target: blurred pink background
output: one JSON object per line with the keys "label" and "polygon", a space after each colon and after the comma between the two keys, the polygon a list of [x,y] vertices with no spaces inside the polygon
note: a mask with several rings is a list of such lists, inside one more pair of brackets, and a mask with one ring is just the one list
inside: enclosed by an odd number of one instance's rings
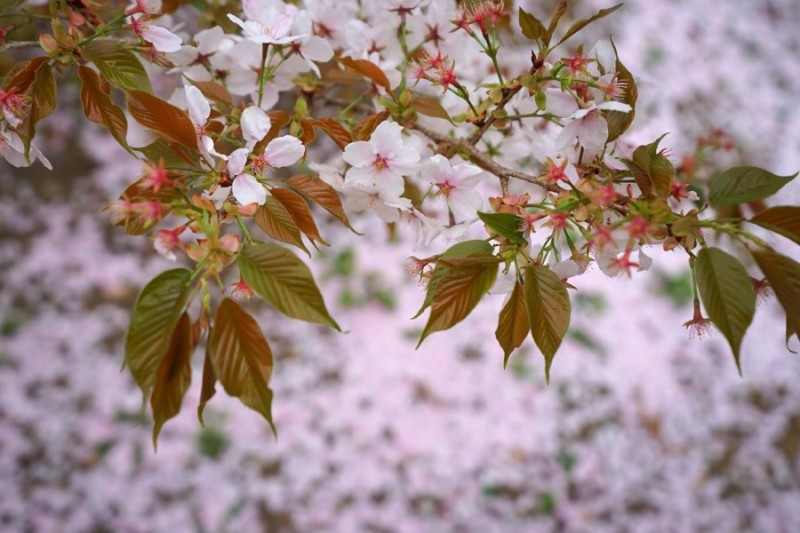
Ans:
{"label": "blurred pink background", "polygon": [[[41,146],[57,170],[0,168],[0,531],[800,531],[800,361],[783,344],[784,323],[774,298],[761,303],[742,350],[744,378],[739,377],[722,335],[690,341],[681,325],[691,317],[691,293],[684,256],[658,254],[653,270],[630,279],[609,279],[597,270],[575,279],[573,327],[554,363],[549,387],[544,384],[543,359],[528,339],[504,371],[494,332],[503,295],[490,295],[467,321],[413,349],[424,319],[412,320],[424,293],[404,268],[410,248],[403,242],[388,244],[384,227],[373,215],[353,216],[363,239],[331,225],[322,232],[333,246],[311,262],[345,335],[288,320],[253,302],[248,308],[257,314],[278,359],[272,381],[277,442],[262,419],[219,391],[206,409],[204,430],[195,419],[202,359],[198,350],[193,383],[180,416],[165,425],[156,454],[150,444],[151,419],[139,416],[141,396],[128,372],[119,372],[129,311],[140,286],[172,264],[155,254],[145,239],[126,236],[99,210],[137,176],[141,166],[82,118],[72,94],[43,128]],[[740,148],[720,156],[719,165],[754,164],[786,176],[800,170],[800,3],[796,0],[746,1],[631,0],[618,13],[587,31],[584,43],[613,34],[621,58],[637,79],[640,99],[630,141],[648,143],[665,131],[675,159],[693,148],[698,136],[722,127]],[[800,182],[785,187],[780,203],[798,204]],[[585,0],[575,14],[587,14],[609,4]],[[539,14],[546,12],[538,1],[516,3]]]}

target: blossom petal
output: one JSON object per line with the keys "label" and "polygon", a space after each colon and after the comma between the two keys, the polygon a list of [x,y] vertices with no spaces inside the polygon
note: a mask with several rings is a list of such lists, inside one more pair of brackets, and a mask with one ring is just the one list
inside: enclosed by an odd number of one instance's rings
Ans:
{"label": "blossom petal", "polygon": [[355,167],[365,167],[370,166],[374,163],[377,153],[375,148],[372,143],[365,141],[356,141],[347,145],[342,155],[345,162]]}
{"label": "blossom petal", "polygon": [[230,154],[228,158],[227,169],[230,176],[237,176],[242,173],[246,165],[249,153],[249,150],[245,148],[241,148],[236,150]]}
{"label": "blossom petal", "polygon": [[333,50],[330,44],[325,39],[315,36],[310,36],[307,41],[302,44],[300,51],[303,56],[310,60],[323,63],[329,61],[333,56]]}
{"label": "blossom petal", "polygon": [[602,110],[610,110],[622,112],[629,112],[632,110],[631,106],[625,103],[611,100],[600,104],[595,108]]}
{"label": "blossom petal", "polygon": [[616,66],[616,54],[610,40],[604,39],[597,42],[594,48],[597,60],[603,68],[606,73],[614,73]]}
{"label": "blossom petal", "polygon": [[275,168],[283,168],[294,164],[305,154],[305,147],[299,139],[289,135],[285,135],[272,140],[267,146],[264,153],[264,158],[269,166]]}
{"label": "blossom petal", "polygon": [[142,36],[146,41],[150,42],[157,51],[166,53],[175,52],[181,49],[182,42],[181,38],[165,28],[157,25],[148,25],[142,29]]}
{"label": "blossom petal", "polygon": [[210,104],[200,90],[196,87],[192,85],[185,85],[185,91],[188,108],[189,116],[193,124],[197,126],[204,126],[210,115]]}
{"label": "blossom petal", "polygon": [[264,138],[271,128],[271,122],[269,116],[260,108],[256,106],[250,106],[242,112],[240,124],[241,124],[242,134],[247,142],[257,142]]}
{"label": "blossom petal", "polygon": [[384,121],[374,131],[371,136],[370,141],[375,147],[377,153],[385,157],[390,157],[401,151],[403,147],[402,128],[399,124],[392,122]]}
{"label": "blossom petal", "polygon": [[405,147],[393,157],[389,161],[389,167],[395,172],[402,175],[410,175],[416,172],[418,168],[417,164],[421,157],[415,148]]}
{"label": "blossom petal", "polygon": [[550,88],[545,91],[546,99],[546,112],[559,117],[568,117],[578,110],[578,105],[572,95],[555,88]]}
{"label": "blossom petal", "polygon": [[586,150],[593,154],[599,153],[603,148],[608,137],[608,126],[606,121],[599,112],[595,112],[577,122],[580,124],[577,135],[579,142]]}
{"label": "blossom petal", "polygon": [[241,174],[234,179],[232,187],[232,192],[237,201],[242,205],[247,205],[252,203],[256,203],[261,206],[266,202],[267,192],[263,185],[258,182],[255,177],[249,174]]}
{"label": "blossom petal", "polygon": [[454,189],[447,197],[447,202],[457,220],[473,220],[477,218],[477,212],[482,206],[482,200],[480,194],[474,190]]}
{"label": "blossom petal", "polygon": [[348,170],[344,180],[346,185],[372,185],[374,182],[374,178],[375,172],[373,168],[367,167],[353,167]]}

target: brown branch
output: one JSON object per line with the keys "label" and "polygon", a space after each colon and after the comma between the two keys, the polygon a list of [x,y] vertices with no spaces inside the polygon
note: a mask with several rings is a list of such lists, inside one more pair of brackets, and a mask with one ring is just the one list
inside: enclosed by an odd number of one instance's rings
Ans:
{"label": "brown branch", "polygon": [[419,131],[437,143],[449,145],[457,151],[466,153],[471,161],[481,168],[493,174],[502,180],[506,180],[506,186],[503,188],[507,188],[507,181],[511,178],[519,179],[542,187],[551,192],[560,192],[560,188],[545,178],[532,175],[505,167],[493,161],[490,157],[479,150],[468,141],[454,139],[438,133],[418,124],[413,124],[411,127]]}
{"label": "brown branch", "polygon": [[[469,144],[476,145],[482,137],[494,123],[498,119],[493,113],[483,121],[479,128],[469,139]],[[506,90],[504,95],[495,107],[495,111],[503,109],[516,94],[521,90],[522,86],[518,86],[518,87]]]}
{"label": "brown branch", "polygon": [[[550,192],[558,193],[563,190],[558,185],[551,182],[546,178],[532,175],[505,167],[492,160],[490,156],[482,152],[467,141],[455,139],[438,133],[418,124],[412,124],[411,127],[419,131],[435,142],[441,145],[448,145],[455,151],[465,153],[474,164],[499,178],[504,196],[508,196],[508,182],[510,178],[519,179],[544,188]],[[609,207],[626,217],[630,212],[629,208],[619,203],[613,203]]]}
{"label": "brown branch", "polygon": [[0,52],[7,50],[16,49],[31,48],[36,47],[40,47],[40,43],[37,41],[12,41],[0,46]]}

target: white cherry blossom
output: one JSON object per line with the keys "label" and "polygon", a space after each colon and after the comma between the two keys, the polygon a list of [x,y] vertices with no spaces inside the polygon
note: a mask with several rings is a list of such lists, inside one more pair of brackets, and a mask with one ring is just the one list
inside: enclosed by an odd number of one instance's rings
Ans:
{"label": "white cherry blossom", "polygon": [[483,178],[481,169],[471,164],[461,163],[454,165],[444,156],[437,154],[421,165],[420,173],[422,178],[434,185],[445,199],[456,220],[472,220],[476,218],[477,212],[482,207],[482,197],[475,189],[476,183]]}
{"label": "white cherry blossom", "polygon": [[232,189],[232,193],[235,199],[242,205],[248,205],[252,203],[262,205],[266,202],[267,194],[266,188],[252,174],[246,173],[244,171],[250,151],[244,147],[236,150],[229,155],[226,169],[229,175],[233,178]]}
{"label": "white cherry blossom", "polygon": [[579,109],[567,117],[568,122],[564,127],[556,140],[556,149],[562,151],[571,146],[577,137],[578,142],[586,151],[588,155],[596,155],[602,151],[608,138],[608,123],[600,111],[607,110],[630,112],[631,107],[627,104],[615,101],[608,101],[598,104],[592,100],[585,108]]}
{"label": "white cherry blossom", "polygon": [[16,132],[9,130],[0,130],[0,154],[8,163],[17,168],[30,166],[38,159],[48,170],[52,170],[53,168],[50,162],[42,153],[42,152],[31,143],[29,150],[29,157],[26,158],[24,144],[22,140]]}
{"label": "white cherry blossom", "polygon": [[404,184],[403,177],[416,172],[420,156],[416,149],[407,146],[402,137],[402,127],[398,124],[391,122],[382,122],[372,134],[369,141],[359,141],[351,143],[346,147],[342,158],[353,167],[346,174],[345,183],[349,185],[361,185],[374,187],[380,189],[403,192]]}
{"label": "white cherry blossom", "polygon": [[303,36],[292,43],[292,50],[297,52],[314,72],[317,76],[321,75],[319,69],[316,63],[324,63],[330,60],[333,56],[333,49],[326,39],[313,35],[312,21],[310,13],[306,10],[302,10],[296,14],[292,30],[295,34]]}
{"label": "white cherry blossom", "polygon": [[182,42],[181,38],[167,29],[152,22],[149,18],[143,17],[130,17],[129,22],[131,28],[134,33],[144,40],[151,43],[157,51],[167,53],[172,52],[176,52],[181,49]]}
{"label": "white cherry blossom", "polygon": [[244,21],[232,14],[227,15],[229,19],[241,28],[244,38],[255,43],[283,45],[303,38],[305,35],[289,35],[297,8],[287,9],[283,12],[273,6],[262,10],[246,9],[249,20]]}

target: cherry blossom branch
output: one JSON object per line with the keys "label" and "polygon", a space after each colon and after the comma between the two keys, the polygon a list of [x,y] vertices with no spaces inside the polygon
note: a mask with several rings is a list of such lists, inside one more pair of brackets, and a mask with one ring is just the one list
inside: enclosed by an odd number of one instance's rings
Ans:
{"label": "cherry blossom branch", "polygon": [[[479,129],[469,138],[469,144],[476,145],[487,131],[493,125],[497,118],[493,113],[480,124]],[[502,110],[516,94],[521,90],[522,86],[517,86],[519,87],[504,90],[504,95],[495,108],[495,110]]]}
{"label": "cherry blossom branch", "polygon": [[555,184],[550,183],[547,179],[535,176],[505,167],[492,160],[491,157],[477,149],[470,141],[458,140],[436,132],[418,124],[413,124],[411,127],[422,133],[434,141],[441,144],[448,144],[458,151],[465,152],[471,161],[481,168],[489,172],[502,179],[508,179],[513,178],[522,180],[537,185],[546,189],[551,192],[557,192],[561,189]]}
{"label": "cherry blossom branch", "polygon": [[[562,189],[556,184],[552,183],[546,178],[532,175],[503,166],[494,161],[490,157],[479,150],[468,141],[454,139],[445,135],[438,133],[418,124],[413,124],[409,126],[422,133],[432,140],[440,144],[448,144],[454,149],[465,153],[474,164],[488,172],[500,178],[504,196],[508,196],[508,180],[512,178],[522,180],[544,188],[550,192],[559,193]],[[609,207],[626,217],[630,212],[628,208],[620,203],[613,203]]]}

